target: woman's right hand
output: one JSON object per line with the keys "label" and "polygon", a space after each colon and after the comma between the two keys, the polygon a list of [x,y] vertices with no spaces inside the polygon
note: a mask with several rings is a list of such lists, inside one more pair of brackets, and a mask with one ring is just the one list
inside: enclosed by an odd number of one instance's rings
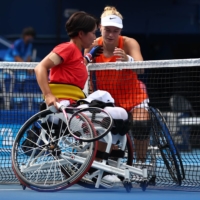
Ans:
{"label": "woman's right hand", "polygon": [[48,94],[46,95],[45,96],[45,101],[48,106],[52,106],[53,104],[58,110],[56,103],[57,101],[58,103],[58,98],[57,98],[52,94]]}

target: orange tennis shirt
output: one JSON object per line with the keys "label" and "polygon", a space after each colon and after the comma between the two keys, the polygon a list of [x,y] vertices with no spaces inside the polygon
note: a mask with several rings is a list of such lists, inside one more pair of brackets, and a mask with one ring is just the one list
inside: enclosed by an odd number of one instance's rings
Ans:
{"label": "orange tennis shirt", "polygon": [[[118,106],[122,107],[128,111],[129,111],[134,107],[138,105],[148,98],[148,96],[146,92],[142,86],[141,81],[138,80],[137,73],[130,69],[126,69],[124,70],[102,70],[93,72],[92,77],[92,85],[94,90],[100,89],[101,90],[105,90],[109,92],[115,100],[116,107],[117,106]],[[100,56],[96,57],[95,63],[109,62],[116,62],[116,57],[114,56],[108,58],[101,54]],[[124,49],[123,48],[123,37],[119,36],[118,48]],[[101,36],[98,41],[98,45],[102,45],[103,41]]]}

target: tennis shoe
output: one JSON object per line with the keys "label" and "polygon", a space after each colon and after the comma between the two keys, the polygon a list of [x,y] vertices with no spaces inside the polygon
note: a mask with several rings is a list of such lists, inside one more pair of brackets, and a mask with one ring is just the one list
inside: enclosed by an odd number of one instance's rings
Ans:
{"label": "tennis shoe", "polygon": [[116,183],[117,182],[121,182],[121,180],[115,175],[107,175],[105,176],[104,176],[102,180],[108,182]]}

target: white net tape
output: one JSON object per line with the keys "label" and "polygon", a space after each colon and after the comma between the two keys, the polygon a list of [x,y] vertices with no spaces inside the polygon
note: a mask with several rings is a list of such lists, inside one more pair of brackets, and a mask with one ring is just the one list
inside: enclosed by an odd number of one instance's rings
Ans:
{"label": "white net tape", "polygon": [[200,59],[177,59],[175,60],[166,60],[148,61],[136,61],[132,63],[128,62],[119,62],[111,63],[113,62],[107,63],[93,63],[88,65],[88,67],[90,71],[96,70],[100,70],[107,69],[105,70],[112,69],[118,70],[127,69],[136,69],[161,68],[180,67],[191,67],[200,66]]}
{"label": "white net tape", "polygon": [[[115,62],[114,64],[112,63],[92,63],[88,65],[89,70],[96,70],[111,69],[115,69],[119,70],[124,69],[136,69],[155,68],[161,68],[180,67],[191,67],[200,66],[200,59],[174,59],[170,60],[166,60],[146,61],[136,61],[132,63],[128,62]],[[15,68],[24,69],[32,69],[39,63],[35,62],[0,62],[0,69],[17,69]],[[99,68],[96,67],[98,66]]]}
{"label": "white net tape", "polygon": [[0,62],[0,69],[34,69],[38,63],[36,62]]}

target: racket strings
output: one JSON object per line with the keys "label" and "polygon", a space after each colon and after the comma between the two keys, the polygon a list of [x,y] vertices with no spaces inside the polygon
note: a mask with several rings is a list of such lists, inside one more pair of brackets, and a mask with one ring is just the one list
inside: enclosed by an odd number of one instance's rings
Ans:
{"label": "racket strings", "polygon": [[108,130],[112,122],[110,117],[106,114],[108,113],[103,112],[103,109],[100,113],[100,111],[92,110],[92,114],[91,121],[94,126],[95,129],[98,136],[102,136],[100,135],[102,134]]}
{"label": "racket strings", "polygon": [[81,114],[82,113],[77,113],[77,114],[73,116],[71,120],[70,119],[69,128],[70,132],[71,132],[76,136],[79,138],[92,138],[93,136],[90,126],[90,125],[87,121]]}
{"label": "racket strings", "polygon": [[108,113],[102,109],[97,108],[93,108],[89,107],[91,108],[86,108],[78,111],[73,114],[70,118],[68,124],[70,133],[71,132],[76,137],[82,139],[95,139],[103,137],[103,136],[109,132],[112,127],[112,123],[113,123],[112,119]]}
{"label": "racket strings", "polygon": [[[157,145],[158,145],[162,155],[165,157],[163,158],[167,164],[168,169],[170,172],[170,173],[174,180],[177,180],[176,172],[176,168],[174,162],[174,160],[171,153],[170,147],[167,140],[166,139],[163,131],[164,131],[157,119],[156,116],[153,115],[152,118],[154,129],[155,133],[156,131],[157,143],[158,141]],[[161,116],[159,116],[159,120],[163,123],[165,123]]]}

